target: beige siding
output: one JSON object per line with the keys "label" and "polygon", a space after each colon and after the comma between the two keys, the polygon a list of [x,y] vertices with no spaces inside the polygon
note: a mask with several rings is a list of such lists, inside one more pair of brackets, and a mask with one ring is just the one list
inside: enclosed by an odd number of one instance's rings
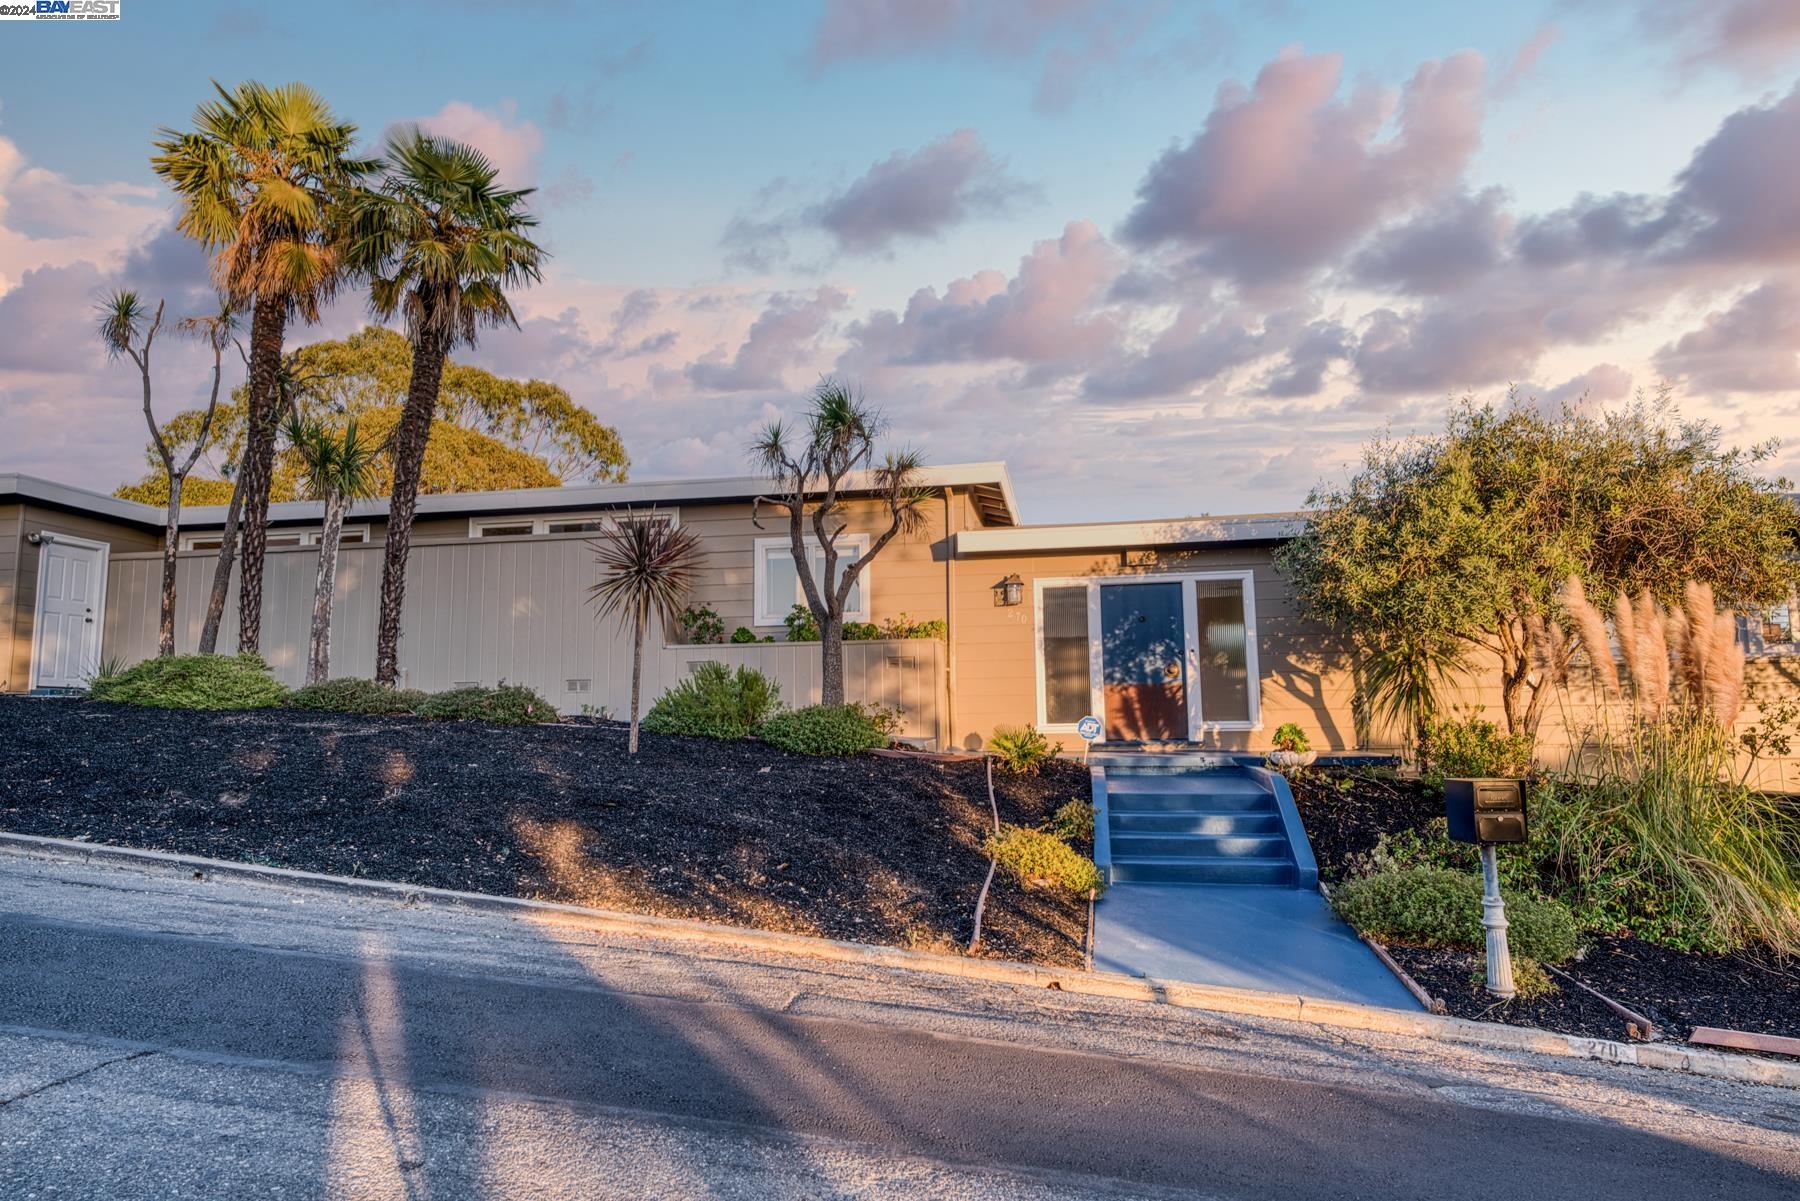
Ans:
{"label": "beige siding", "polygon": [[[108,544],[114,554],[157,547],[161,541],[158,535],[83,514],[72,514],[32,505],[16,506],[19,523],[10,544],[16,547],[9,628],[11,633],[10,646],[0,640],[9,655],[3,672],[5,691],[21,692],[30,690],[32,637],[36,603],[39,549],[24,540],[32,533],[54,533]],[[0,516],[0,546],[6,545],[5,518]],[[155,595],[151,595],[150,622],[155,631]],[[0,566],[0,593],[5,594],[6,571]],[[6,611],[4,596],[0,596],[0,614]],[[109,579],[108,608],[113,606]],[[0,548],[0,563],[7,553]]]}
{"label": "beige siding", "polygon": [[[981,745],[996,725],[1036,720],[1037,680],[1034,582],[1043,579],[1206,571],[1250,571],[1255,595],[1261,694],[1261,730],[1217,734],[1221,746],[1234,749],[1266,747],[1268,735],[1281,723],[1294,720],[1322,737],[1323,744],[1341,748],[1359,745],[1352,716],[1353,685],[1347,662],[1320,628],[1297,617],[1286,583],[1275,572],[1267,548],[1164,551],[1154,569],[1127,569],[1120,551],[966,556],[957,561],[953,626],[955,631],[954,742],[971,748]],[[1015,573],[1025,584],[1025,602],[1017,606],[995,605],[994,586]],[[1064,743],[1080,745],[1072,735]]]}
{"label": "beige siding", "polygon": [[[405,685],[435,691],[466,683],[518,682],[533,686],[566,713],[602,707],[616,715],[628,709],[631,644],[615,621],[598,622],[585,594],[594,577],[591,551],[579,535],[422,542],[410,554],[400,659]],[[908,737],[938,739],[942,662],[939,643],[854,643],[846,660],[847,685],[853,696],[905,709]],[[262,650],[282,679],[297,684],[302,677],[318,553],[310,548],[276,548],[267,553]],[[792,704],[818,699],[817,645],[665,647],[654,630],[642,688],[647,704],[703,659],[758,663],[774,673]],[[333,675],[373,675],[382,547],[346,545],[341,553],[333,627]],[[132,662],[154,654],[159,555],[115,555],[104,630],[104,653]],[[180,651],[195,649],[216,557],[211,551],[181,555],[178,580],[177,637]],[[723,533],[709,539],[709,556],[728,562],[709,566],[710,585],[720,589],[735,557],[748,572],[750,548],[727,515]],[[221,632],[220,651],[236,648],[235,588]]]}

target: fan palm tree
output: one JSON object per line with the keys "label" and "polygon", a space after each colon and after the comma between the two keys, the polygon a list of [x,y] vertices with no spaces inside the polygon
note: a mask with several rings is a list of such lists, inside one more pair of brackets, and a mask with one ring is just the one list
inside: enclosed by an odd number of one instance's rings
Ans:
{"label": "fan palm tree", "polygon": [[344,277],[337,233],[338,199],[377,164],[351,155],[356,126],[338,119],[318,94],[298,83],[270,87],[250,80],[228,89],[214,81],[217,98],[196,107],[192,130],[163,129],[150,164],[173,187],[182,205],[177,227],[209,250],[216,284],[230,302],[251,312],[248,362],[249,406],[246,450],[242,467],[242,536],[239,647],[250,652],[259,648],[267,510],[278,426],[277,378],[287,324],[296,316],[312,322]]}
{"label": "fan palm tree", "polygon": [[602,578],[589,589],[590,601],[596,605],[598,618],[616,617],[631,625],[634,643],[630,701],[628,752],[635,755],[638,748],[641,677],[644,644],[652,618],[666,630],[674,629],[699,570],[702,546],[697,535],[653,511],[641,515],[628,512],[599,538],[590,540]]}
{"label": "fan palm tree", "polygon": [[299,458],[308,496],[325,502],[305,682],[310,685],[329,679],[330,657],[330,619],[335,593],[337,566],[344,516],[350,502],[370,495],[380,452],[378,443],[359,437],[355,418],[348,419],[341,436],[318,418],[304,418],[296,412],[288,416],[285,432],[288,442]]}
{"label": "fan palm tree", "polygon": [[414,511],[443,369],[452,349],[476,343],[479,329],[517,323],[506,291],[538,280],[545,253],[526,234],[537,223],[523,205],[530,191],[497,188],[495,167],[476,149],[408,128],[393,133],[386,147],[386,177],[376,189],[359,192],[352,206],[348,252],[351,263],[371,276],[371,309],[380,320],[400,316],[413,349],[412,370],[403,413],[392,435],[393,479],[385,545],[377,649],[377,681],[391,686],[397,683],[399,628]]}

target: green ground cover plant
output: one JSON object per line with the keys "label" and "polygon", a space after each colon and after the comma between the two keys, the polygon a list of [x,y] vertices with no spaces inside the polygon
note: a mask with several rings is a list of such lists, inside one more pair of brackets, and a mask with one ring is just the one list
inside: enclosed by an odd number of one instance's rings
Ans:
{"label": "green ground cover plant", "polygon": [[[1333,891],[1333,905],[1358,930],[1377,939],[1410,945],[1483,950],[1486,934],[1481,924],[1483,884],[1475,874],[1430,867],[1415,867],[1381,872],[1344,882]],[[1503,887],[1509,942],[1514,954],[1545,963],[1563,963],[1574,956],[1579,942],[1574,916],[1566,906],[1545,895]]]}
{"label": "green ground cover plant", "polygon": [[324,681],[297,689],[287,695],[284,703],[290,708],[306,710],[372,715],[395,715],[416,713],[428,696],[424,691],[412,689],[390,689],[371,679],[346,677]]}
{"label": "green ground cover plant", "polygon": [[482,720],[504,724],[528,724],[557,721],[556,708],[526,686],[502,684],[494,688],[476,686],[454,689],[430,695],[421,702],[416,710],[419,716],[434,720]]}
{"label": "green ground cover plant", "polygon": [[759,738],[781,749],[801,754],[838,756],[849,755],[887,745],[897,723],[897,716],[888,711],[857,704],[814,705],[778,713],[763,723],[755,732]]}
{"label": "green ground cover plant", "polygon": [[693,672],[658,699],[643,719],[643,728],[656,733],[692,735],[726,739],[746,738],[779,710],[779,685],[755,669],[739,666],[735,671],[720,663],[708,662],[697,665]]}
{"label": "green ground cover plant", "polygon": [[1007,725],[996,727],[987,747],[1005,770],[1014,774],[1036,774],[1041,764],[1054,755],[1054,749],[1047,738],[1031,725]]}
{"label": "green ground cover plant", "polygon": [[1054,887],[1082,896],[1103,891],[1105,883],[1097,866],[1055,833],[1012,824],[1002,824],[999,832],[988,836],[983,847],[1000,867],[1022,883],[1034,887]]}
{"label": "green ground cover plant", "polygon": [[90,699],[150,707],[204,710],[238,710],[279,706],[289,689],[273,678],[269,664],[258,655],[194,655],[157,656],[93,681],[88,693]]}

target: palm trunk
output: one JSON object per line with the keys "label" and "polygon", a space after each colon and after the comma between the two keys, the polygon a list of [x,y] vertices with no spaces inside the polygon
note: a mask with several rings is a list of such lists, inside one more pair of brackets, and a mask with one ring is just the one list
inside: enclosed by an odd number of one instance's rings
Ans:
{"label": "palm trunk", "polygon": [[229,590],[231,575],[235,560],[237,538],[243,501],[243,481],[241,471],[234,485],[225,525],[223,529],[198,650],[202,654],[214,654]]}
{"label": "palm trunk", "polygon": [[639,710],[643,649],[646,636],[647,614],[641,604],[636,613],[634,633],[634,651],[631,684],[628,753],[633,755],[637,754],[639,743]]}
{"label": "palm trunk", "polygon": [[241,654],[259,652],[267,521],[279,413],[279,374],[287,311],[281,302],[259,298],[254,307],[250,336],[249,383],[246,449],[239,476],[244,490],[238,648]]}
{"label": "palm trunk", "polygon": [[323,682],[330,677],[331,614],[335,592],[336,569],[341,538],[342,525],[347,499],[342,493],[332,492],[327,497],[319,548],[319,560],[311,625],[306,681],[309,685]]}
{"label": "palm trunk", "polygon": [[405,407],[394,434],[394,470],[385,546],[379,613],[376,677],[381,684],[394,688],[398,681],[398,645],[411,533],[425,452],[435,414],[446,351],[441,338],[426,333],[415,343],[412,373]]}
{"label": "palm trunk", "polygon": [[166,519],[160,588],[160,607],[158,653],[159,657],[169,657],[175,654],[175,622],[177,561],[181,503],[181,488],[184,481],[170,474],[170,496],[166,509]]}
{"label": "palm trunk", "polygon": [[827,705],[841,705],[845,703],[843,636],[843,619],[841,614],[829,615],[821,627],[821,703]]}

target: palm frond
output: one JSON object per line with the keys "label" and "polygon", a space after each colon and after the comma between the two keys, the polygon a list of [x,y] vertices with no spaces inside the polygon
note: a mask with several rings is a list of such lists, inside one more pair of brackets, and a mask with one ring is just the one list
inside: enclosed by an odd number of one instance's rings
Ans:
{"label": "palm frond", "polygon": [[697,577],[702,556],[700,538],[690,530],[676,525],[671,519],[652,510],[643,513],[627,512],[599,537],[589,540],[601,577],[589,590],[589,599],[596,607],[598,617],[633,621],[640,615],[657,618],[666,629],[673,629]]}

